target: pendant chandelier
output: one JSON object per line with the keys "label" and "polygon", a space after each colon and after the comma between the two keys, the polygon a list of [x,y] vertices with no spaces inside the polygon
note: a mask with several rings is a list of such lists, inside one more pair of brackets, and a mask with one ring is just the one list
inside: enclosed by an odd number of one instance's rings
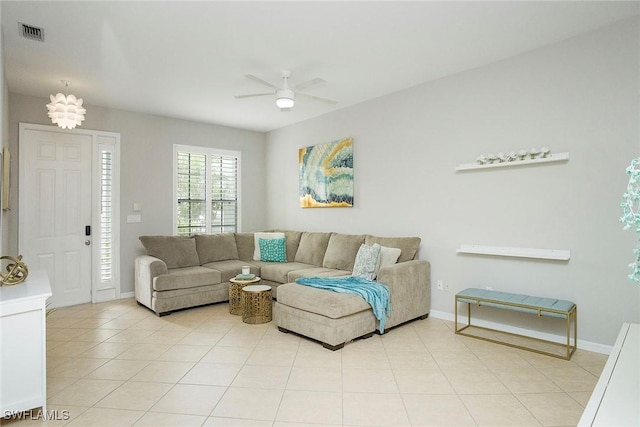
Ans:
{"label": "pendant chandelier", "polygon": [[83,102],[82,98],[77,98],[73,95],[68,95],[68,88],[71,84],[69,81],[61,80],[65,87],[65,94],[59,93],[55,95],[50,95],[51,102],[47,105],[48,111],[48,115],[51,119],[52,123],[56,124],[63,129],[72,129],[81,124],[84,119],[84,114],[86,113],[86,109],[82,107]]}

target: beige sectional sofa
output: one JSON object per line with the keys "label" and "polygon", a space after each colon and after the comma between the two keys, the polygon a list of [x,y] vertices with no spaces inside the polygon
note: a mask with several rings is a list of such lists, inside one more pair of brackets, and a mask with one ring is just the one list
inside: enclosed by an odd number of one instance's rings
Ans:
{"label": "beige sectional sofa", "polygon": [[263,284],[272,286],[273,296],[277,301],[274,308],[274,319],[282,332],[295,332],[322,342],[326,347],[334,349],[355,338],[369,335],[379,327],[370,307],[360,296],[333,292],[304,286],[294,283],[300,277],[334,277],[351,275],[357,254],[361,244],[400,248],[400,256],[395,264],[380,268],[377,280],[390,288],[392,312],[385,326],[389,328],[413,319],[427,316],[430,310],[430,267],[427,261],[417,259],[420,237],[378,237],[370,235],[355,235],[327,232],[305,232],[285,230],[286,262],[268,262],[254,260],[256,236],[252,233],[223,233],[190,237],[168,236],[143,236],[139,238],[148,253],[135,260],[135,299],[159,315],[169,314],[171,311],[228,300],[229,280],[241,272],[241,266],[250,265],[252,273],[261,277]]}

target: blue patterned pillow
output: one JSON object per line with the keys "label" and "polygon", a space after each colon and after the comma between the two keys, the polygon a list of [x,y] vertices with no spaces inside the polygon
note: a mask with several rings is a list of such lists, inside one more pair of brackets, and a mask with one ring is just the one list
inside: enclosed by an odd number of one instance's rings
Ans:
{"label": "blue patterned pillow", "polygon": [[260,261],[271,262],[286,262],[286,249],[285,238],[271,239],[267,239],[259,238],[260,256]]}
{"label": "blue patterned pillow", "polygon": [[370,280],[375,280],[376,270],[379,264],[381,246],[371,246],[364,244],[362,244],[356,256],[352,276],[364,278]]}

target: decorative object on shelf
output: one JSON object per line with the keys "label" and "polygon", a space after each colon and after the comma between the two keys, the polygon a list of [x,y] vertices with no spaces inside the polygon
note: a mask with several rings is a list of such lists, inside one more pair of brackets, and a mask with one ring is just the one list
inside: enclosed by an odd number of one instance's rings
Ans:
{"label": "decorative object on shelf", "polygon": [[353,207],[353,142],[350,137],[340,140],[299,149],[299,164],[300,206],[305,208],[328,207]]}
{"label": "decorative object on shelf", "polygon": [[[632,160],[630,166],[626,169],[626,173],[630,176],[626,191],[623,195],[623,201],[620,206],[623,210],[620,221],[624,226],[624,230],[634,227],[636,232],[640,234],[640,157]],[[633,251],[635,258],[634,262],[628,264],[633,272],[627,277],[634,282],[640,282],[640,242]]]}
{"label": "decorative object on shelf", "polygon": [[68,88],[71,84],[71,82],[64,80],[61,81],[65,88],[65,94],[59,93],[55,95],[50,95],[51,102],[47,105],[48,111],[48,115],[51,119],[52,123],[56,124],[63,129],[73,129],[83,121],[86,109],[82,107],[83,102],[83,98],[77,98],[73,95],[68,94]]}
{"label": "decorative object on shelf", "polygon": [[530,153],[529,152],[531,159],[535,159],[540,153],[540,151],[535,148],[531,148]]}
{"label": "decorative object on shelf", "polygon": [[550,149],[547,147],[542,147],[540,150],[533,148],[529,151],[522,149],[516,155],[515,151],[511,151],[506,155],[502,152],[500,152],[496,155],[492,154],[480,155],[476,160],[479,165],[488,165],[493,164],[496,160],[498,163],[513,162],[517,160],[524,161],[529,156],[531,160],[538,158],[548,158],[550,155]]}
{"label": "decorative object on shelf", "polygon": [[513,151],[505,155],[499,152],[497,156],[493,154],[481,155],[477,158],[475,163],[461,164],[454,169],[457,171],[463,171],[475,169],[487,169],[499,167],[507,167],[538,163],[544,163],[568,161],[569,157],[569,153],[556,153],[552,154],[550,150],[546,147],[542,147],[539,151],[535,147],[529,151],[522,149],[517,154]]}
{"label": "decorative object on shelf", "polygon": [[26,265],[22,261],[22,255],[20,255],[16,258],[8,256],[4,256],[0,257],[0,260],[8,260],[9,262],[6,267],[7,274],[0,273],[0,285],[5,285],[9,286],[18,284],[22,282],[27,278],[28,274],[28,269]]}

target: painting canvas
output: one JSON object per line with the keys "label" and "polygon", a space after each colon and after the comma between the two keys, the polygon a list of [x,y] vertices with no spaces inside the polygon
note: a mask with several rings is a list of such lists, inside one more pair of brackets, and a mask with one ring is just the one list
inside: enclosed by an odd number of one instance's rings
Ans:
{"label": "painting canvas", "polygon": [[299,172],[300,194],[300,206],[305,208],[328,207],[353,207],[353,143],[351,137],[340,140],[306,147],[299,149]]}

